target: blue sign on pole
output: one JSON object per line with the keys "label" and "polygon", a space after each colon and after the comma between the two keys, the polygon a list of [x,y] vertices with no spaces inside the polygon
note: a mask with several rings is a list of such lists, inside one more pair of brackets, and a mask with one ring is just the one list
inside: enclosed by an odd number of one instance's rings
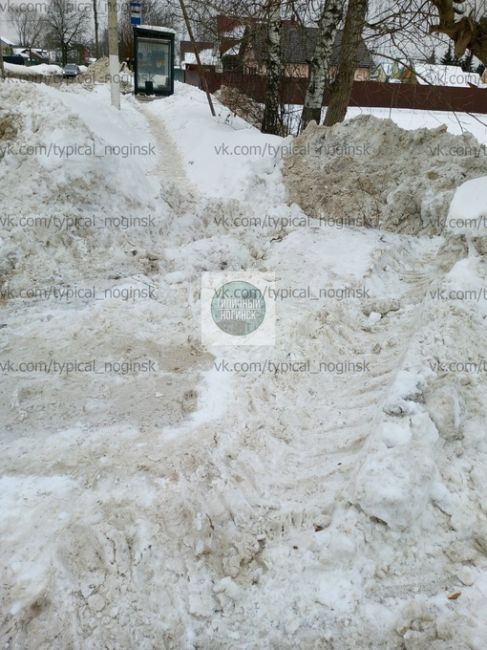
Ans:
{"label": "blue sign on pole", "polygon": [[142,4],[136,0],[130,2],[131,25],[141,25],[141,16]]}

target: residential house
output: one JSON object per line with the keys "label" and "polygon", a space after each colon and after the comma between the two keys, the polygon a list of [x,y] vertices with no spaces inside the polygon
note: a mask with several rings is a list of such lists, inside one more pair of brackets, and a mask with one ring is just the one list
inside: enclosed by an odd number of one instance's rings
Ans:
{"label": "residential house", "polygon": [[49,53],[45,50],[37,48],[32,48],[14,47],[13,50],[14,55],[21,56],[25,61],[27,63],[35,65],[44,63],[48,64],[50,61]]}
{"label": "residential house", "polygon": [[400,78],[403,70],[403,66],[398,62],[394,61],[395,62],[383,62],[379,63],[372,73],[371,78],[376,81],[384,83],[400,83]]}
{"label": "residential house", "polygon": [[[217,29],[223,70],[237,70],[247,74],[266,75],[267,30],[264,24],[255,20],[237,17],[217,16]],[[315,50],[319,29],[312,27],[303,27],[293,19],[283,21],[281,32],[281,50],[284,76],[299,78],[307,78],[309,74],[309,62]],[[355,80],[365,80],[369,79],[374,68],[374,62],[365,44],[362,40],[359,46],[355,76]],[[330,76],[334,75],[338,62],[343,32],[339,31],[336,36],[331,59]]]}

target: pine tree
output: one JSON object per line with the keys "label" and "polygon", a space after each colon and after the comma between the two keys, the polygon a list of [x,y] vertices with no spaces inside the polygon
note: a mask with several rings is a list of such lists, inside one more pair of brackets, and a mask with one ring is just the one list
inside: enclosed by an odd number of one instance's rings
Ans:
{"label": "pine tree", "polygon": [[473,60],[473,56],[472,52],[468,52],[462,62],[462,70],[465,72],[472,72],[473,70],[472,62]]}
{"label": "pine tree", "polygon": [[444,65],[453,65],[454,58],[453,58],[451,46],[449,46],[447,51],[445,55],[442,57],[441,62]]}
{"label": "pine tree", "polygon": [[451,65],[459,67],[462,67],[463,64],[462,59],[455,55],[454,54],[453,59]]}
{"label": "pine tree", "polygon": [[446,53],[441,60],[442,65],[457,66],[461,67],[462,65],[462,60],[452,53],[452,50],[450,45]]}

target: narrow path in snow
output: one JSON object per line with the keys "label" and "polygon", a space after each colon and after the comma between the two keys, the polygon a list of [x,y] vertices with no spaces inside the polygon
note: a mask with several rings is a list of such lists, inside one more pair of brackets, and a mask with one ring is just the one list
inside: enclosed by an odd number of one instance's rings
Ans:
{"label": "narrow path in snow", "polygon": [[190,182],[185,170],[183,161],[177,148],[167,129],[163,120],[154,116],[150,110],[143,104],[138,104],[139,111],[144,115],[148,122],[156,143],[156,147],[158,154],[158,164],[148,175],[158,176],[163,184],[176,186],[181,193],[192,195],[196,195],[196,190]]}

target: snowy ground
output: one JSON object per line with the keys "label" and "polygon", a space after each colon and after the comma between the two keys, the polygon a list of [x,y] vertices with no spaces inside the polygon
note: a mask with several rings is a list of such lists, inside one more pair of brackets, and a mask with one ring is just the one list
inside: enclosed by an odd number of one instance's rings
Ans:
{"label": "snowy ground", "polygon": [[[485,196],[485,181],[463,188],[452,205],[453,232],[439,238],[317,223],[286,202],[276,138],[262,135],[218,105],[218,118],[210,118],[204,93],[178,83],[175,97],[146,103],[124,96],[120,114],[110,108],[108,89],[60,88],[11,82],[0,85],[1,315],[0,325],[1,411],[0,547],[2,556],[0,636],[3,648],[23,650],[173,649],[486,650],[487,483],[485,327],[487,270],[481,244],[459,235],[458,220],[481,216],[481,201],[459,201],[460,194]],[[277,288],[275,346],[203,346],[200,331],[202,273],[274,275]]]}

